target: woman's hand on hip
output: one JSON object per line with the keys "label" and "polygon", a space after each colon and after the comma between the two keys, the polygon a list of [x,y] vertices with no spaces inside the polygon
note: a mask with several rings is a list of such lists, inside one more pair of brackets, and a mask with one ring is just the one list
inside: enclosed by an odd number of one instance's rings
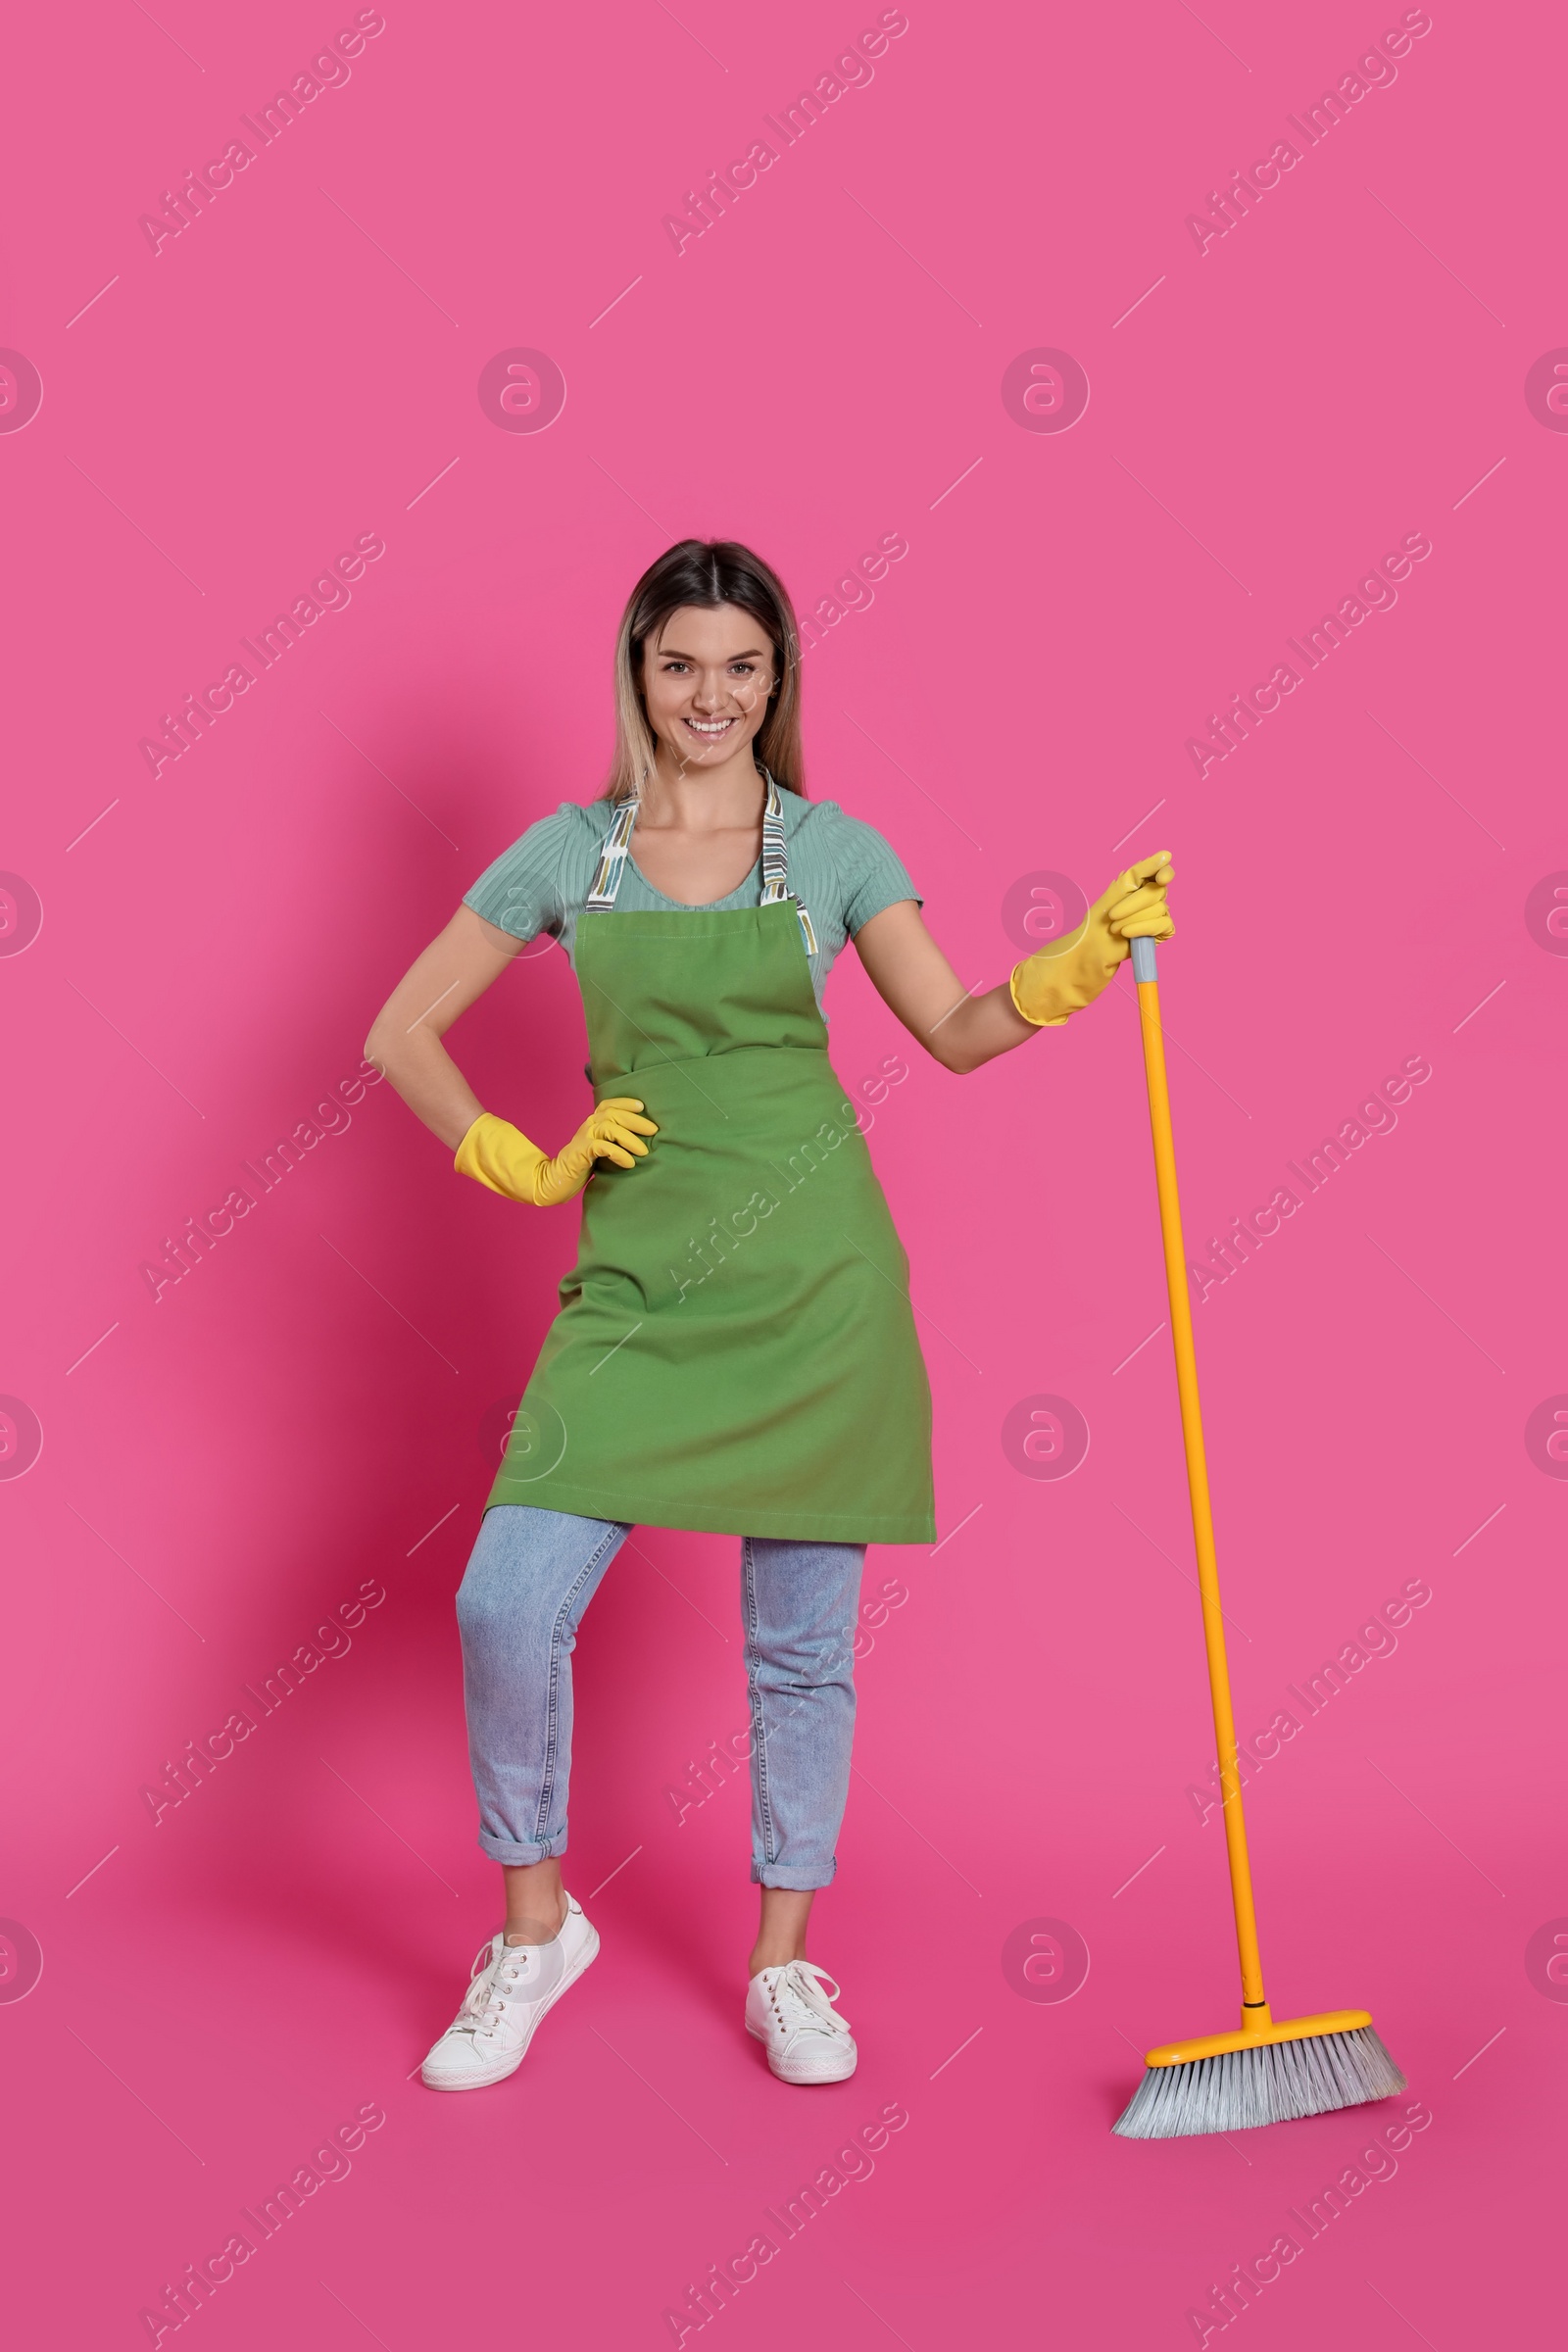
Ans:
{"label": "woman's hand on hip", "polygon": [[600,1155],[626,1169],[649,1152],[643,1138],[658,1133],[657,1124],[644,1116],[641,1100],[616,1097],[602,1101],[560,1152],[551,1158],[511,1123],[485,1111],[465,1134],[454,1158],[455,1168],[511,1200],[543,1206],[559,1204],[582,1193]]}
{"label": "woman's hand on hip", "polygon": [[1166,892],[1174,873],[1168,851],[1146,858],[1121,873],[1088,911],[1085,921],[1066,937],[1054,942],[1014,967],[1009,986],[1012,1001],[1018,1012],[1035,1026],[1059,1025],[1099,996],[1130,954],[1130,941],[1137,936],[1162,940],[1174,937],[1174,924],[1166,903]]}

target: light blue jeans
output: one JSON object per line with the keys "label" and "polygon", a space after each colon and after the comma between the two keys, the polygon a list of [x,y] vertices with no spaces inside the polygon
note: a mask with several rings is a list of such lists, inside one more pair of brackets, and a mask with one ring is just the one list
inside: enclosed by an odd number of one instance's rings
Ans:
{"label": "light blue jeans", "polygon": [[[527,1865],[564,1852],[572,1724],[571,1654],[583,1613],[630,1526],[517,1504],[487,1508],[457,1597],[471,1768],[479,1806],[481,1850],[505,1865]],[[763,1886],[805,1890],[828,1885],[836,1871],[835,1844],[847,1799],[855,1707],[853,1657],[864,1545],[746,1538],[741,1543],[741,1591],[751,1719],[753,1882]]]}

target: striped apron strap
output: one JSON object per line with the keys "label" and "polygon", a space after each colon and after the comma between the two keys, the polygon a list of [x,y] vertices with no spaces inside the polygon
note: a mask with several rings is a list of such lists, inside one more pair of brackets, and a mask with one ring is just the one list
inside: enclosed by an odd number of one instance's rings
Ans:
{"label": "striped apron strap", "polygon": [[606,911],[613,908],[622,876],[639,808],[638,797],[632,796],[620,803],[606,834],[590,891],[584,903],[585,911]]}
{"label": "striped apron strap", "polygon": [[762,834],[762,885],[760,904],[766,905],[789,899],[795,902],[806,952],[808,958],[817,954],[817,945],[808,909],[789,886],[782,806],[778,789],[770,774],[763,770],[767,786]]}
{"label": "striped apron strap", "polygon": [[[815,956],[817,946],[808,911],[790,888],[781,799],[773,778],[764,770],[766,785],[762,842],[762,884],[760,902],[762,906],[792,899],[796,906],[807,957]],[[603,841],[601,853],[584,907],[585,911],[609,911],[614,907],[641,804],[634,795],[620,803]]]}

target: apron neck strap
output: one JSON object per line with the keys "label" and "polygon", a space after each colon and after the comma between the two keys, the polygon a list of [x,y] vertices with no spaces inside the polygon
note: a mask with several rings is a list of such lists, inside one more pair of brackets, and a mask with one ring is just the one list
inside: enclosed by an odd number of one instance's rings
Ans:
{"label": "apron neck strap", "polygon": [[[816,955],[816,941],[808,910],[790,887],[782,802],[778,787],[766,768],[761,771],[766,785],[762,834],[762,883],[759,905],[764,906],[793,899],[797,907],[807,956]],[[591,887],[584,904],[585,911],[609,911],[613,909],[629,853],[631,840],[640,808],[640,796],[632,795],[620,803],[604,837]]]}
{"label": "apron neck strap", "polygon": [[628,854],[631,837],[639,809],[639,799],[634,794],[620,803],[605,835],[590,890],[585,902],[585,911],[606,911],[613,908]]}
{"label": "apron neck strap", "polygon": [[786,843],[781,795],[769,771],[763,769],[766,786],[762,838],[762,885],[759,904],[763,906],[793,899],[797,910],[805,951],[808,960],[817,954],[817,945],[808,910],[789,885]]}
{"label": "apron neck strap", "polygon": [[763,769],[766,786],[763,816],[761,860],[762,882],[760,904],[768,905],[789,897],[787,855],[780,795],[770,773]]}

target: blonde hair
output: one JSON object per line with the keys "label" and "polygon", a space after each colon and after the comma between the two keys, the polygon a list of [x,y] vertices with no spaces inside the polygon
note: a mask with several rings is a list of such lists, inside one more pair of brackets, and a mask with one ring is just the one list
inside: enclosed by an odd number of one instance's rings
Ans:
{"label": "blonde hair", "polygon": [[672,546],[652,564],[636,584],[623,613],[614,650],[615,752],[610,775],[599,797],[616,803],[637,795],[654,760],[656,747],[643,697],[643,653],[674,611],[690,608],[709,610],[731,604],[750,613],[765,631],[773,652],[776,681],[762,724],[754,739],[754,755],[781,788],[805,797],[800,722],[800,640],[792,602],[777,575],[755,553],[737,542],[691,540]]}

